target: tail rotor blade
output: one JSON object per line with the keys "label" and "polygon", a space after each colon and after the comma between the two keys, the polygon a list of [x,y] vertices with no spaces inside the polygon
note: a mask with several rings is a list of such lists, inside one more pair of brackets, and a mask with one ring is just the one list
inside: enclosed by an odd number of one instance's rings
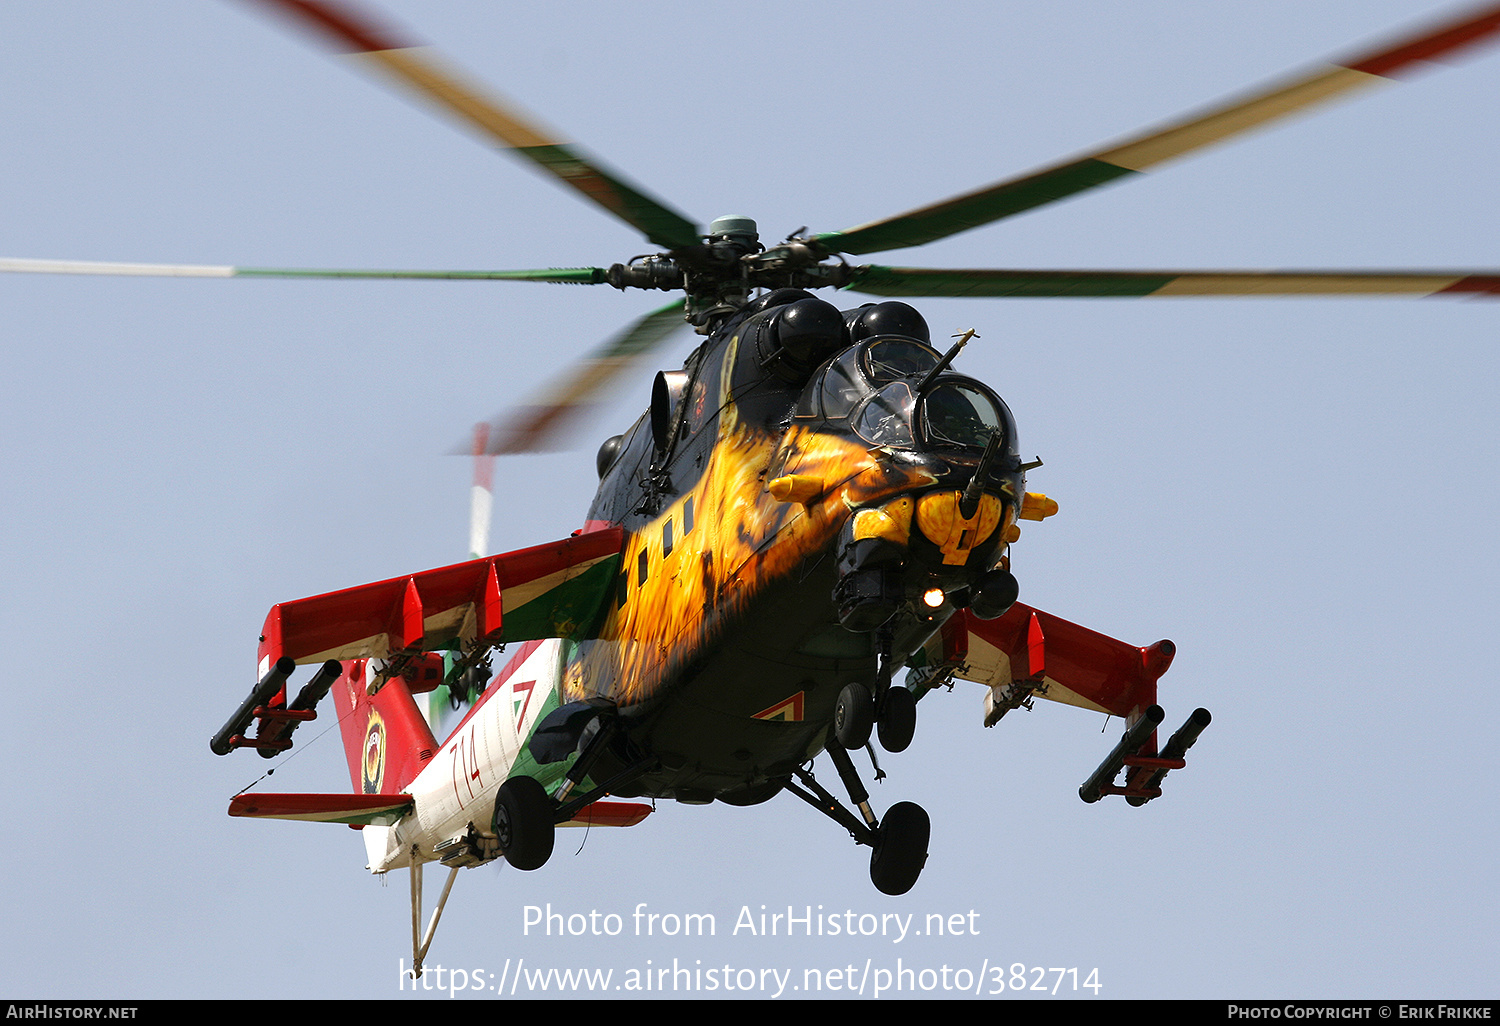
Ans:
{"label": "tail rotor blade", "polygon": [[471,493],[470,548],[470,559],[477,559],[489,554],[489,541],[493,501],[492,485],[494,457],[487,452],[490,430],[489,423],[481,423],[475,426],[472,450],[474,465],[473,483]]}

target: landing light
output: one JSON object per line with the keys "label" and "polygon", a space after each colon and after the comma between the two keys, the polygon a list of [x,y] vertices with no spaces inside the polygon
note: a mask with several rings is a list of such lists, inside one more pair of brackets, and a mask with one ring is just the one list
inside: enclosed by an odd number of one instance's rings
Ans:
{"label": "landing light", "polygon": [[922,597],[924,604],[930,608],[935,609],[942,605],[946,597],[944,591],[940,588],[933,587],[925,591]]}

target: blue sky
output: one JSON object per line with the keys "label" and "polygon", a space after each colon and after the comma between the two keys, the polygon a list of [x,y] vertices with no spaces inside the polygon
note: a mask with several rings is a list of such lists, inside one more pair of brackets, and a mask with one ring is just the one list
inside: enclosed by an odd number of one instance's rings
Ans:
{"label": "blue sky", "polygon": [[[429,962],[498,975],[507,963],[637,970],[671,964],[776,971],[1011,966],[1097,969],[1102,997],[1493,997],[1495,667],[1497,306],[1486,302],[1354,300],[936,301],[920,304],[937,336],[978,329],[959,366],[997,387],[1017,416],[1023,453],[1046,461],[1028,480],[1062,505],[1014,548],[1024,601],[1140,645],[1169,636],[1180,651],[1160,690],[1172,726],[1202,704],[1216,719],[1160,803],[1082,805],[1075,790],[1117,738],[1118,724],[1052,704],[984,731],[978,685],[924,699],[914,746],[886,760],[874,802],[920,801],[934,818],[931,860],[917,889],[891,900],[869,886],[866,851],[790,796],[751,810],[667,805],[633,830],[565,833],[542,872],[487,868],[461,873]],[[0,991],[37,997],[398,997],[398,959],[410,957],[406,878],[371,879],[358,838],[344,828],[228,820],[227,798],[268,769],[247,752],[215,759],[206,741],[253,683],[255,636],[270,604],[461,559],[466,545],[468,464],[444,454],[473,423],[533,394],[555,369],[660,301],[645,296],[545,285],[48,278],[0,277],[10,395],[1,409],[0,631],[13,655],[0,737],[12,765]],[[1418,0],[1204,3],[698,4],[535,6],[389,0],[398,21],[703,224],[725,212],[755,216],[765,237],[848,227],[1028,170],[1455,9]],[[7,140],[0,256],[285,266],[520,267],[613,263],[648,249],[631,231],[362,76],[244,3],[11,5],[0,41],[0,118]],[[933,266],[1184,268],[1494,268],[1500,53],[1485,54],[1055,207],[888,258]],[[497,474],[496,547],[535,545],[579,527],[592,490],[594,446],[644,408],[650,373],[685,356],[687,337],[622,392],[573,453],[505,461]],[[964,919],[961,936],[756,937],[732,925],[760,909]],[[537,937],[525,909],[714,915],[715,937]],[[341,744],[315,723],[261,789],[321,791],[347,786]]]}

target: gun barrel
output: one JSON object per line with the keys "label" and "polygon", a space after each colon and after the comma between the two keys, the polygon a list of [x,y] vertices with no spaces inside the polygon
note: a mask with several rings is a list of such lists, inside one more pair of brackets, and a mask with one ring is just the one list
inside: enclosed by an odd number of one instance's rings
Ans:
{"label": "gun barrel", "polygon": [[987,480],[998,454],[1002,436],[1000,430],[995,430],[991,434],[973,476],[961,496],[959,511],[964,520],[971,519],[977,513]]}

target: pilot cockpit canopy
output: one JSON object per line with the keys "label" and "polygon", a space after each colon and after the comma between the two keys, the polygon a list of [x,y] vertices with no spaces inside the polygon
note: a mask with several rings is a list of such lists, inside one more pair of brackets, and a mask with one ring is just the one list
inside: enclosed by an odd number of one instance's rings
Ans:
{"label": "pilot cockpit canopy", "polygon": [[985,446],[995,431],[1005,429],[1004,419],[994,400],[985,392],[963,381],[940,381],[922,396],[922,431],[929,446]]}
{"label": "pilot cockpit canopy", "polygon": [[839,419],[847,416],[860,400],[883,385],[894,381],[925,374],[937,366],[940,356],[935,350],[913,339],[899,336],[879,336],[847,350],[830,363],[823,376],[821,391],[822,415],[829,419]]}
{"label": "pilot cockpit canopy", "polygon": [[943,358],[931,347],[908,336],[882,335],[860,342],[836,356],[808,383],[796,405],[795,416],[847,422],[848,429],[870,445],[896,448],[961,449],[983,448],[998,430],[1006,452],[1016,451],[1014,420],[1005,405],[986,385],[946,370],[933,381],[925,381]]}

